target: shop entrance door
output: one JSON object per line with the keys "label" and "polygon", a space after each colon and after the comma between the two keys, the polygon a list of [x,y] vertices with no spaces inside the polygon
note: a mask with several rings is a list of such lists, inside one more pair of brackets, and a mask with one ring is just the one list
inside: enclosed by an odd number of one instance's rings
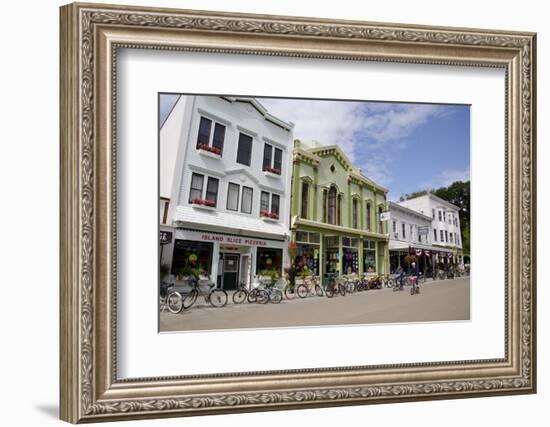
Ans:
{"label": "shop entrance door", "polygon": [[240,256],[239,254],[227,253],[223,253],[223,263],[222,284],[222,288],[226,290],[236,289],[238,282],[239,262]]}

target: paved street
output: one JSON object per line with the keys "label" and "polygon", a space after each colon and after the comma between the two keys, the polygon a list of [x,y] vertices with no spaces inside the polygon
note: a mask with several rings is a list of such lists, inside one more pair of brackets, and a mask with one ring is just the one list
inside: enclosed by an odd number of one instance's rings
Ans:
{"label": "paved street", "polygon": [[204,298],[200,296],[196,306],[179,314],[164,312],[160,314],[160,328],[161,332],[178,331],[304,326],[407,322],[470,320],[470,299],[469,278],[460,278],[452,280],[434,281],[429,280],[421,286],[420,295],[411,296],[407,287],[403,292],[395,292],[390,289],[374,290],[331,298],[323,297],[312,297],[304,299],[284,300],[279,304],[269,303],[265,305],[244,303],[240,305],[231,304],[231,294],[228,305],[220,309],[204,305]]}

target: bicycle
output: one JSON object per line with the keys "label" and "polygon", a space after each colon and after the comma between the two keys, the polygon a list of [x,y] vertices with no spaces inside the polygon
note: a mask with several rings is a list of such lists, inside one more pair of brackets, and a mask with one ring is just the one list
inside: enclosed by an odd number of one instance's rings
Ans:
{"label": "bicycle", "polygon": [[304,278],[304,282],[297,287],[296,292],[299,298],[305,298],[311,296],[323,296],[323,291],[321,287],[316,280],[310,277],[306,277],[308,278]]}
{"label": "bicycle", "polygon": [[364,277],[358,279],[356,286],[357,293],[358,292],[360,292],[369,290],[368,283],[368,277],[365,275],[362,276]]}
{"label": "bicycle", "polygon": [[393,288],[394,286],[395,278],[390,275],[385,275],[381,277],[382,286],[388,288]]}
{"label": "bicycle", "polygon": [[182,306],[184,309],[188,309],[194,305],[200,295],[204,296],[205,302],[217,308],[220,308],[226,305],[228,300],[228,296],[225,290],[216,288],[216,284],[212,283],[208,285],[201,288],[201,285],[198,280],[193,280],[192,283],[193,289],[183,297]]}
{"label": "bicycle", "polygon": [[346,292],[351,294],[357,291],[358,279],[357,275],[353,274],[354,275],[343,276],[344,285],[346,289]]}
{"label": "bicycle", "polygon": [[410,295],[413,295],[421,293],[420,292],[420,288],[417,279],[417,277],[413,275],[410,275],[406,277],[408,284],[411,285],[410,291]]}
{"label": "bicycle", "polygon": [[331,298],[339,293],[342,297],[346,295],[346,289],[345,284],[341,283],[342,279],[340,277],[336,278],[333,278],[325,290],[325,295],[329,298]]}
{"label": "bicycle", "polygon": [[240,282],[239,285],[238,289],[234,292],[232,296],[232,300],[234,304],[241,304],[246,300],[248,299],[249,292],[244,282]]}
{"label": "bicycle", "polygon": [[256,302],[261,304],[265,304],[269,301],[275,303],[279,303],[282,299],[282,293],[279,289],[277,292],[273,292],[267,281],[259,279],[259,277],[255,277],[255,281],[253,283],[253,289],[249,291],[247,298],[248,302],[252,303]]}
{"label": "bicycle", "polygon": [[181,294],[174,290],[174,283],[161,283],[160,288],[159,296],[160,300],[159,303],[161,313],[167,308],[169,312],[175,314],[179,313],[182,309],[182,303],[183,299]]}
{"label": "bicycle", "polygon": [[447,277],[446,271],[440,268],[439,268],[433,278],[433,280],[437,280],[437,279],[441,280],[445,280]]}
{"label": "bicycle", "polygon": [[371,277],[368,280],[368,288],[371,289],[381,289],[382,287],[382,283],[380,277],[381,276],[376,275]]}

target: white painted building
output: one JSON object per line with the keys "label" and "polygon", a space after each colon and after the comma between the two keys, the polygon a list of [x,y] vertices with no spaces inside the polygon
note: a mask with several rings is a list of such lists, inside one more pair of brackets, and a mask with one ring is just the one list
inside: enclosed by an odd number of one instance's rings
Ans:
{"label": "white painted building", "polygon": [[224,288],[233,288],[240,282],[250,283],[254,275],[276,272],[280,275],[288,262],[288,246],[293,134],[293,125],[272,116],[256,99],[239,97],[199,96],[181,96],[160,129],[160,184],[159,219],[161,231],[173,232],[172,242],[163,246],[161,263],[169,266],[174,276],[183,275],[190,268],[201,271]]}
{"label": "white painted building", "polygon": [[446,263],[451,262],[462,266],[463,262],[462,239],[460,225],[459,208],[449,202],[430,193],[415,198],[400,202],[399,205],[420,213],[431,218],[430,239],[434,254],[434,261]]}
{"label": "white painted building", "polygon": [[394,202],[389,202],[390,218],[389,222],[390,238],[394,243],[393,247],[396,248],[413,246],[426,247],[430,246],[432,241],[430,232],[432,218]]}

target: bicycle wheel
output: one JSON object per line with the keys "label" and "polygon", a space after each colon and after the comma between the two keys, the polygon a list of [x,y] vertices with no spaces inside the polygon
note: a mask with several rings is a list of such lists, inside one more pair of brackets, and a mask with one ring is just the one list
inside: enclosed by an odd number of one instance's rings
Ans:
{"label": "bicycle wheel", "polygon": [[191,307],[196,301],[199,293],[197,289],[192,289],[190,293],[183,297],[182,306],[185,310]]}
{"label": "bicycle wheel", "polygon": [[234,304],[241,304],[246,300],[248,296],[248,292],[244,289],[240,289],[234,293],[232,297],[232,300]]}
{"label": "bicycle wheel", "polygon": [[415,290],[413,285],[410,289],[410,295],[414,295],[415,294]]}
{"label": "bicycle wheel", "polygon": [[305,298],[308,294],[308,290],[306,286],[302,284],[303,285],[299,285],[297,289],[297,294],[299,298]]}
{"label": "bicycle wheel", "polygon": [[181,312],[183,308],[183,299],[180,293],[176,291],[169,293],[166,299],[166,305],[168,309],[171,313],[176,314]]}
{"label": "bicycle wheel", "polygon": [[347,295],[346,294],[346,290],[345,286],[344,286],[340,284],[339,286],[338,284],[338,292],[343,296]]}
{"label": "bicycle wheel", "polygon": [[295,288],[290,286],[286,286],[284,290],[284,295],[286,299],[291,300],[295,298],[297,294],[296,293],[294,290]]}
{"label": "bicycle wheel", "polygon": [[260,303],[261,304],[265,304],[269,301],[270,297],[268,292],[265,290],[258,290],[256,294],[256,302]]}
{"label": "bicycle wheel", "polygon": [[321,287],[321,286],[316,284],[315,287],[315,294],[320,297],[323,296],[323,291]]}
{"label": "bicycle wheel", "polygon": [[256,289],[254,289],[248,293],[247,299],[249,303],[253,303],[257,301],[257,296],[258,290]]}
{"label": "bicycle wheel", "polygon": [[333,297],[335,292],[334,289],[333,285],[328,285],[326,289],[325,290],[325,294],[328,298],[332,298]]}
{"label": "bicycle wheel", "polygon": [[215,289],[210,292],[208,299],[210,304],[215,307],[220,308],[226,305],[228,300],[228,296],[226,292],[224,290],[220,289]]}
{"label": "bicycle wheel", "polygon": [[278,304],[282,301],[283,297],[283,296],[282,292],[278,289],[273,289],[271,293],[269,295],[269,299],[271,303]]}

